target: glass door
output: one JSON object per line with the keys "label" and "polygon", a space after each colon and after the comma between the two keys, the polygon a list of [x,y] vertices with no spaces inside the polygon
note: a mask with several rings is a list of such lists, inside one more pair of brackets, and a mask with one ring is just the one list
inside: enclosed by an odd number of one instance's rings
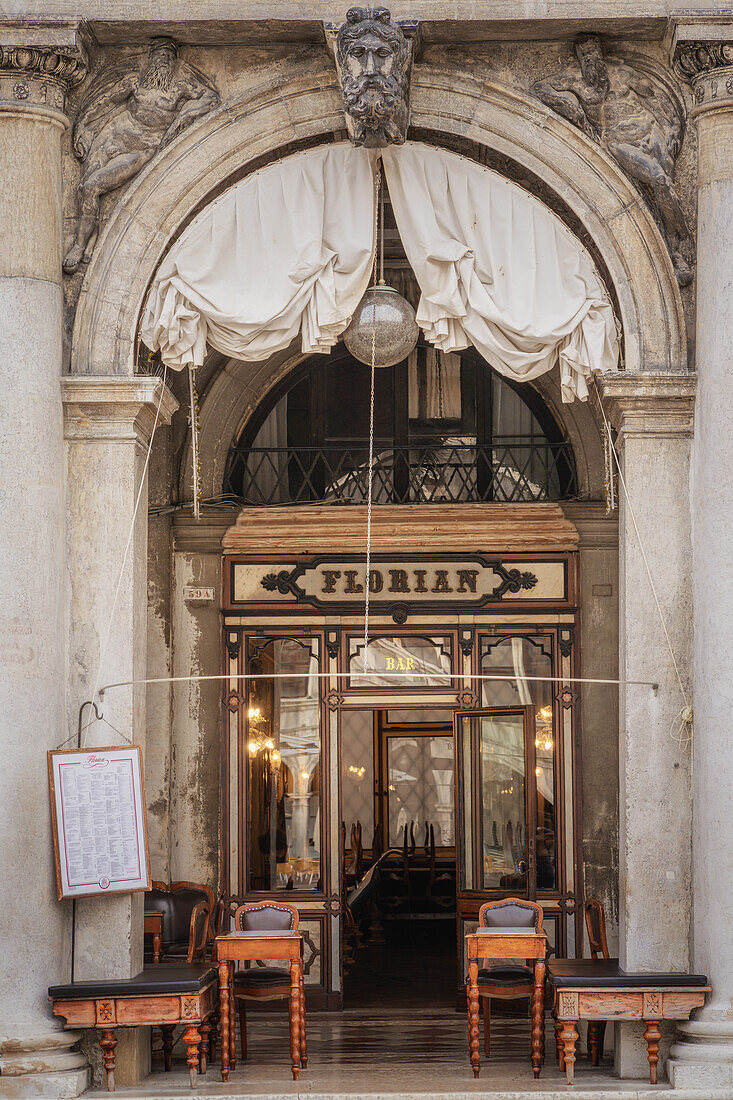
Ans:
{"label": "glass door", "polygon": [[531,706],[458,712],[455,716],[457,836],[458,898],[516,896],[534,899],[536,894],[536,792],[534,714]]}

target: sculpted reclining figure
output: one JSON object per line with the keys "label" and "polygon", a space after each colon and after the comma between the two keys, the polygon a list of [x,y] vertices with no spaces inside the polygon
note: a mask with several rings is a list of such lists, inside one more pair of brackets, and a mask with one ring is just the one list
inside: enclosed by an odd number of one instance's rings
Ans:
{"label": "sculpted reclining figure", "polygon": [[89,259],[89,246],[98,229],[100,197],[131,180],[159,151],[193,121],[219,105],[219,94],[208,78],[188,64],[179,61],[177,45],[169,37],[152,40],[147,65],[141,70],[120,75],[118,66],[105,70],[90,86],[74,124],[72,140],[74,152],[84,167],[79,187],[80,208],[75,240],[63,264],[65,272],[74,273],[83,259]]}
{"label": "sculpted reclining figure", "polygon": [[684,285],[691,283],[692,273],[682,248],[691,245],[691,239],[673,180],[675,158],[679,154],[683,129],[683,119],[672,97],[654,84],[643,74],[623,61],[604,57],[600,41],[596,35],[582,35],[574,42],[577,62],[555,76],[535,82],[533,91],[541,100],[606,148],[633,181],[643,186],[652,201],[661,221],[679,284]]}

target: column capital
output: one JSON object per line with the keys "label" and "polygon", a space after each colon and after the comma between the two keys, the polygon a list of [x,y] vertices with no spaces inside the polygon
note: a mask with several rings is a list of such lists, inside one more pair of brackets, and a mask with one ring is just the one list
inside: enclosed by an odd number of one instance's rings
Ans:
{"label": "column capital", "polygon": [[603,400],[603,407],[610,422],[621,438],[631,436],[662,437],[689,436],[693,433],[696,375],[691,373],[677,374],[664,372],[632,374],[624,372],[598,373],[594,374]]}
{"label": "column capital", "polygon": [[0,20],[0,110],[21,112],[36,111],[64,112],[67,91],[83,81],[88,71],[91,39],[84,23],[77,20],[47,21],[29,19],[22,22]]}
{"label": "column capital", "polygon": [[686,16],[671,23],[671,32],[669,36],[670,61],[677,74],[692,86],[694,102],[690,117],[695,118],[707,111],[733,108],[733,18],[729,16]]}
{"label": "column capital", "polygon": [[137,442],[147,446],[150,441],[158,408],[158,426],[169,424],[178,407],[178,402],[160,378],[149,376],[117,377],[69,376],[62,378],[62,394],[64,409],[64,437],[67,441],[110,442]]}

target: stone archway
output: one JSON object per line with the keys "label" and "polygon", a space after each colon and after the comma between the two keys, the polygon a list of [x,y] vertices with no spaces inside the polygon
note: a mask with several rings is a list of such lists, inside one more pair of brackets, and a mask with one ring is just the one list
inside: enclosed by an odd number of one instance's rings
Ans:
{"label": "stone archway", "polygon": [[[135,181],[115,209],[99,241],[82,286],[76,314],[70,371],[80,375],[133,374],[134,341],[140,310],[148,285],[167,247],[199,208],[231,181],[279,153],[342,133],[343,115],[332,69],[295,73],[285,89],[276,73],[237,102],[225,105],[152,162]],[[625,337],[626,369],[631,372],[685,370],[686,344],[681,300],[666,247],[652,217],[637,192],[612,159],[582,133],[526,93],[435,65],[424,65],[414,71],[412,125],[434,133],[459,136],[497,150],[537,176],[574,211],[595,244],[612,281]]]}

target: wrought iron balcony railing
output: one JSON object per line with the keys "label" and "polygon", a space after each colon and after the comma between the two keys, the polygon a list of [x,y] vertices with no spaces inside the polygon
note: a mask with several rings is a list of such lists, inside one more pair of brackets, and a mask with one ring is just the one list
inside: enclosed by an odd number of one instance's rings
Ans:
{"label": "wrought iron balcony railing", "polygon": [[[485,446],[449,439],[434,445],[395,445],[375,442],[373,465],[373,498],[376,503],[406,503],[526,502],[572,498],[577,493],[572,449],[568,442],[549,443],[545,440],[494,442]],[[274,448],[235,448],[230,454],[224,489],[246,503],[256,505],[296,504],[319,501],[341,504],[360,504],[366,502],[368,481],[368,442],[359,440],[353,443],[320,447]]]}

